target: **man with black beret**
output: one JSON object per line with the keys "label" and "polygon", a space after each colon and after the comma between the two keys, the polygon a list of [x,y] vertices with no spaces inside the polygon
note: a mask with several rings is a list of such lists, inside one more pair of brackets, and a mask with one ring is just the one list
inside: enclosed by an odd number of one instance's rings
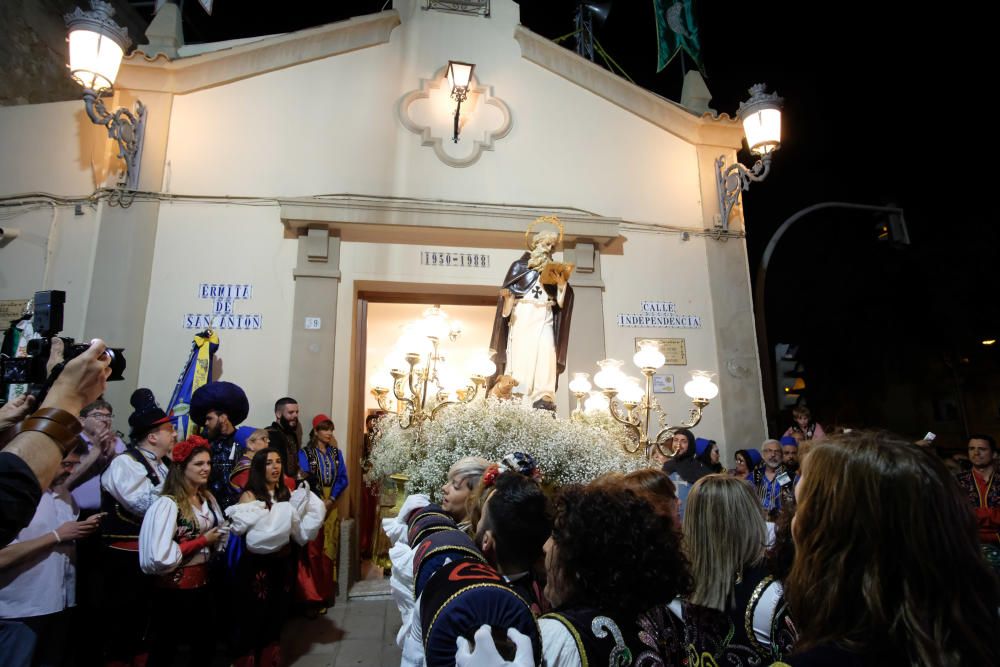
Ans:
{"label": "man with black beret", "polygon": [[203,429],[202,434],[211,444],[211,471],[209,479],[209,488],[223,510],[237,502],[240,493],[233,489],[229,481],[233,468],[243,455],[243,447],[235,438],[237,426],[247,418],[249,411],[248,399],[243,389],[230,382],[219,381],[206,384],[195,391],[190,402],[190,418]]}
{"label": "man with black beret", "polygon": [[108,627],[115,629],[104,637],[106,664],[132,664],[146,653],[144,635],[149,617],[150,578],[141,572],[138,555],[138,540],[142,521],[147,509],[158,498],[168,471],[165,461],[177,441],[174,418],[159,407],[150,389],[140,388],[133,393],[130,400],[134,410],[129,418],[130,442],[123,453],[115,457],[101,476],[101,531],[104,548],[102,561],[105,592],[104,602],[109,614]]}

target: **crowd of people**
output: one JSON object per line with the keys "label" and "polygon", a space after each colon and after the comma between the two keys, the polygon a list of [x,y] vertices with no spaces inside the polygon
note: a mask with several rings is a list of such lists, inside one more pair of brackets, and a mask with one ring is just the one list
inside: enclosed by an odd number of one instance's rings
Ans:
{"label": "crowd of people", "polygon": [[[383,520],[392,566],[389,583],[402,620],[397,638],[404,665],[548,665],[935,665],[1000,664],[1000,558],[1000,487],[996,486],[997,442],[983,434],[969,438],[968,469],[955,476],[933,450],[882,431],[824,432],[801,410],[783,438],[736,451],[733,470],[723,469],[717,443],[681,429],[673,436],[673,456],[658,466],[552,490],[529,452],[513,452],[496,463],[471,455],[453,463],[436,502],[424,494],[407,497],[397,517]],[[179,440],[173,421],[147,389],[133,393],[128,444],[115,435],[111,405],[99,399],[107,373],[102,343],[66,365],[38,410],[29,397],[1,409],[0,425],[7,441],[0,455],[3,516],[0,525],[0,657],[5,665],[110,664],[173,665],[182,646],[185,664],[279,665],[281,629],[294,608],[317,614],[334,601],[338,536],[335,500],[349,484],[330,418],[318,414],[304,443],[295,399],[278,399],[270,428],[240,427],[250,411],[244,392],[229,382],[210,383],[193,394],[189,413],[202,432]]]}
{"label": "crowd of people", "polygon": [[786,436],[736,452],[734,470],[721,468],[717,443],[679,429],[672,443],[675,453],[662,467],[611,475],[546,494],[541,472],[528,453],[515,453],[496,463],[469,456],[454,463],[436,504],[423,494],[408,497],[398,517],[383,522],[393,544],[391,586],[403,623],[397,638],[404,665],[548,665],[941,665],[1000,664],[1000,565],[995,556],[1000,540],[1000,504],[993,477],[999,459],[992,437],[973,435],[968,448],[972,469],[955,477],[933,450],[885,432],[853,431],[825,434],[803,408]]}
{"label": "crowd of people", "polygon": [[[82,389],[62,387],[58,379],[46,400],[75,409],[75,428],[67,420],[65,432],[34,428],[31,396],[9,403],[0,414],[0,430],[13,437],[3,449],[4,495],[3,541],[0,550],[0,665],[150,665],[190,664],[281,665],[280,632],[294,610],[315,617],[335,602],[339,529],[335,502],[349,482],[331,418],[317,414],[306,442],[302,444],[297,401],[287,396],[275,402],[275,422],[267,428],[240,426],[250,411],[244,391],[230,382],[214,382],[196,390],[190,402],[190,416],[202,433],[179,440],[174,416],[166,413],[147,388],[133,393],[127,444],[115,433],[112,406],[101,398],[104,363],[96,347],[93,354],[65,366],[63,386],[79,381],[82,372],[94,386]],[[59,461],[38,458],[58,448]],[[30,482],[46,488],[35,500]],[[22,448],[26,435],[33,450]]]}

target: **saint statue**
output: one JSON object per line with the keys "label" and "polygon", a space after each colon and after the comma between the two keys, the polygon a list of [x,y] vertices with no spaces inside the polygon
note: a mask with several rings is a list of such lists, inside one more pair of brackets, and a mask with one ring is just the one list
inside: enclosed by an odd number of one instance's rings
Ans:
{"label": "saint statue", "polygon": [[[512,264],[506,275],[499,296],[490,346],[496,351],[497,375],[509,375],[518,382],[517,391],[537,405],[553,409],[558,375],[565,370],[573,303],[573,289],[568,283],[574,265],[553,261],[553,254],[562,240],[562,226],[554,216],[545,216],[534,221],[526,234],[526,239],[531,238],[526,252]],[[545,231],[530,236],[533,227],[541,222],[557,226],[559,232]]]}

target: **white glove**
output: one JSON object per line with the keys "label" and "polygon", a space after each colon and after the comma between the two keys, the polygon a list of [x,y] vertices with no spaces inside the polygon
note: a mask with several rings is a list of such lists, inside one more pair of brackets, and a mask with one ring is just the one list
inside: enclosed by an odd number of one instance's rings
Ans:
{"label": "white glove", "polygon": [[456,641],[457,646],[456,667],[501,667],[509,665],[515,667],[535,667],[531,642],[529,638],[514,628],[509,628],[506,635],[516,645],[516,653],[513,661],[504,661],[497,650],[492,635],[491,626],[483,625],[474,634],[475,650],[471,651],[470,643],[463,637],[458,637]]}

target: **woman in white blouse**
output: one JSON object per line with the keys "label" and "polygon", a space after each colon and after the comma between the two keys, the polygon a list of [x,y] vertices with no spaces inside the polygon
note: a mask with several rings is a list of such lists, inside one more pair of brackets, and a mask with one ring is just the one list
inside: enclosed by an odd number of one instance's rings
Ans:
{"label": "woman in white blouse", "polygon": [[177,644],[188,638],[192,647],[188,665],[211,665],[215,636],[212,632],[177,633],[176,619],[188,616],[193,612],[203,614],[214,608],[209,586],[209,563],[218,546],[224,545],[227,532],[224,515],[207,486],[211,466],[209,442],[198,435],[174,445],[171,465],[160,496],[145,513],[139,537],[139,559],[142,572],[155,576],[151,605],[151,613],[149,667],[171,664]]}
{"label": "woman in white blouse", "polygon": [[323,502],[304,484],[291,493],[283,482],[283,469],[281,455],[277,449],[269,447],[254,453],[246,488],[238,503],[226,509],[233,532],[244,537],[245,549],[236,565],[233,607],[239,610],[239,624],[234,633],[236,655],[233,664],[237,667],[248,665],[281,665],[280,634],[289,612],[296,561],[291,542],[304,545],[317,536],[326,514]]}

